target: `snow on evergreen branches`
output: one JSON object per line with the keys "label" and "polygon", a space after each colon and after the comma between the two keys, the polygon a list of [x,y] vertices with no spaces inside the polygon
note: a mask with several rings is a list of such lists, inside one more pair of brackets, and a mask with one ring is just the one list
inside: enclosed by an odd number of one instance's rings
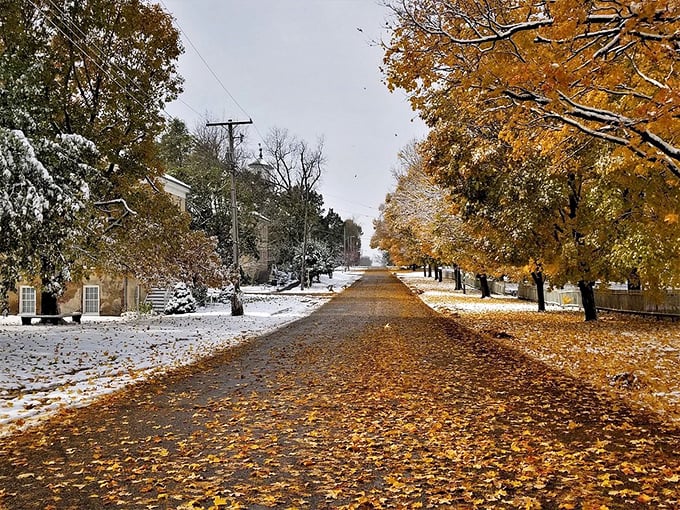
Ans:
{"label": "snow on evergreen branches", "polygon": [[180,282],[175,285],[172,296],[165,307],[164,312],[166,315],[175,314],[181,314],[195,312],[196,310],[196,301],[189,289],[187,287],[185,283]]}

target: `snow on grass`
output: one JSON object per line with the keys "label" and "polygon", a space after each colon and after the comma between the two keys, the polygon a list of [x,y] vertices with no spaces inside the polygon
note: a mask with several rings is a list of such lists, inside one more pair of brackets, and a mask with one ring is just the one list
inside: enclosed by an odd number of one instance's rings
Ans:
{"label": "snow on grass", "polygon": [[195,361],[236,345],[246,339],[273,331],[292,321],[308,315],[331,298],[317,294],[328,291],[327,285],[332,281],[338,293],[361,277],[361,271],[335,272],[332,280],[322,277],[322,283],[316,283],[303,295],[287,293],[266,294],[266,287],[248,287],[244,300],[244,316],[232,317],[229,305],[211,305],[194,313],[164,316],[82,317],[82,324],[59,326],[34,325],[22,326],[18,316],[0,317],[0,436],[37,421],[64,406],[80,406],[129,384]]}
{"label": "snow on grass", "polygon": [[[615,395],[629,403],[657,413],[669,423],[680,424],[680,323],[641,316],[601,312],[597,322],[584,322],[583,312],[548,305],[546,313],[537,313],[537,304],[512,297],[495,295],[491,298],[481,299],[480,291],[468,290],[467,294],[455,290],[454,282],[450,280],[438,282],[431,278],[424,278],[420,272],[400,272],[396,275],[407,285],[418,293],[424,302],[441,313],[454,316],[456,320],[468,328],[493,337],[498,341],[545,363],[553,368]],[[627,388],[612,383],[612,377],[624,373],[636,374],[640,383],[639,387]]]}

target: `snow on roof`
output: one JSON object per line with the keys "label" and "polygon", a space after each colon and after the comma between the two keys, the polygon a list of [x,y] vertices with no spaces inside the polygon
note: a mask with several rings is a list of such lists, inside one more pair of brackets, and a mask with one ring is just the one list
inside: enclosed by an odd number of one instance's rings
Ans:
{"label": "snow on roof", "polygon": [[260,213],[256,211],[252,211],[251,214],[256,217],[263,221],[270,222],[272,221],[267,217]]}
{"label": "snow on roof", "polygon": [[191,190],[191,186],[176,178],[168,174],[163,174],[162,178],[178,186],[185,188],[187,193]]}

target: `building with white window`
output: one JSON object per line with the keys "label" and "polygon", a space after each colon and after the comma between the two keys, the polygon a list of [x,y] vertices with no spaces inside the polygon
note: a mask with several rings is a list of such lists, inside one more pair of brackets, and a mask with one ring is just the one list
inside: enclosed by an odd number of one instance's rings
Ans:
{"label": "building with white window", "polygon": [[[94,274],[78,284],[74,282],[69,285],[60,300],[61,313],[82,312],[83,315],[119,315],[125,311],[138,309],[138,305],[143,302],[150,289],[144,289],[136,279],[118,275],[100,274]],[[28,284],[19,282],[17,293],[10,293],[8,297],[10,314],[36,315],[40,310],[40,290]],[[170,194],[172,200],[182,212],[186,210],[186,200],[191,188],[181,181],[166,174],[160,180],[166,193]]]}

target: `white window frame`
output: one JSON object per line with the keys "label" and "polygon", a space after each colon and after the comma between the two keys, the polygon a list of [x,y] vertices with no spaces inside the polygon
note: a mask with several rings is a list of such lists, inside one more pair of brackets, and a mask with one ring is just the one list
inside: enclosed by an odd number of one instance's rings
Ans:
{"label": "white window frame", "polygon": [[[35,315],[37,307],[37,295],[35,287],[29,286],[20,286],[19,291],[19,315]],[[32,299],[25,299],[24,292],[29,290],[32,291]],[[27,310],[23,308],[29,303],[30,304],[32,300],[32,310]]]}
{"label": "white window frame", "polygon": [[[94,315],[98,316],[101,304],[100,287],[99,285],[83,285],[83,301],[82,305],[83,315]],[[96,311],[88,311],[87,302],[88,304],[88,289],[96,289]]]}

